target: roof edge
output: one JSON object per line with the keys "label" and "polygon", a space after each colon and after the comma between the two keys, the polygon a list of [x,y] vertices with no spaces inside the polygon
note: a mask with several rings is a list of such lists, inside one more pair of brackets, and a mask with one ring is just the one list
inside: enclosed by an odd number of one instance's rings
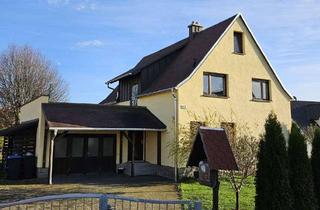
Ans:
{"label": "roof edge", "polygon": [[218,39],[211,48],[202,59],[198,64],[195,69],[191,72],[191,74],[177,85],[176,86],[175,88],[179,88],[180,87],[193,77],[193,75],[197,72],[200,67],[208,57],[218,44],[224,36],[228,30],[229,30],[231,26],[235,21],[235,20],[242,14],[238,13],[231,22],[225,30],[220,36]]}
{"label": "roof edge", "polygon": [[161,129],[151,128],[103,128],[85,127],[49,127],[49,130],[59,130],[64,131],[68,130],[73,131],[79,131],[83,130],[92,131],[115,131],[113,130],[122,131],[166,131],[166,128]]}
{"label": "roof edge", "polygon": [[252,31],[241,13],[237,13],[237,14],[229,25],[221,35],[219,38],[211,48],[206,54],[189,76],[179,83],[175,88],[179,88],[180,87],[193,77],[193,75],[197,72],[200,67],[212,52],[220,42],[227,32],[238,18],[241,18],[243,21],[253,39],[261,53],[265,59],[271,70],[274,75],[278,81],[281,87],[290,99],[293,99],[293,97],[285,87],[279,77],[268,59],[265,54],[257,40],[252,32]]}

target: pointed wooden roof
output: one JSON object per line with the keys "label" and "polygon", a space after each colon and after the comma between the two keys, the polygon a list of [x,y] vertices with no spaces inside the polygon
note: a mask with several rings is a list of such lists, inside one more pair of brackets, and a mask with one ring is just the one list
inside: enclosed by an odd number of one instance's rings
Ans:
{"label": "pointed wooden roof", "polygon": [[222,129],[217,129],[205,127],[200,127],[196,136],[195,142],[194,143],[192,149],[187,165],[190,166],[199,166],[199,162],[205,160],[208,162],[210,170],[238,170],[238,167],[230,145],[225,131]]}

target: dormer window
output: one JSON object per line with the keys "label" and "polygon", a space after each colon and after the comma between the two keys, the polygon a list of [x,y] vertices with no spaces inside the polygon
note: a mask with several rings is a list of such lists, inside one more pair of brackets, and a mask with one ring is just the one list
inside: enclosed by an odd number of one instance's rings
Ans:
{"label": "dormer window", "polygon": [[131,90],[131,94],[130,105],[133,106],[137,106],[137,102],[138,90],[138,86],[139,88],[138,84],[134,84],[133,86],[132,84]]}
{"label": "dormer window", "polygon": [[241,32],[234,32],[234,53],[241,54],[245,53],[244,52],[243,47],[243,33]]}

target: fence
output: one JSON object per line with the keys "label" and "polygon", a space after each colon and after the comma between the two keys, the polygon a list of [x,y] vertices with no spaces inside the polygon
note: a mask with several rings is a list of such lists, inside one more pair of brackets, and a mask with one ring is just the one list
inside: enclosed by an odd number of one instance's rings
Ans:
{"label": "fence", "polygon": [[15,202],[7,203],[0,204],[0,209],[9,210],[39,210],[72,209],[76,210],[80,209],[85,210],[153,210],[201,210],[202,208],[200,202],[196,202],[185,200],[156,200],[133,198],[126,197],[109,194],[65,194],[63,195],[56,195],[33,198]]}

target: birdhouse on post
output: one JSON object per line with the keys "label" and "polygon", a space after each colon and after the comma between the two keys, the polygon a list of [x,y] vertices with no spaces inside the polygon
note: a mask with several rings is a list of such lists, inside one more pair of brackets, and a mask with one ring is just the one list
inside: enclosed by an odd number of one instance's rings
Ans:
{"label": "birdhouse on post", "polygon": [[226,133],[224,129],[218,128],[200,127],[196,135],[190,155],[188,161],[187,166],[194,166],[199,167],[199,183],[202,184],[211,186],[213,190],[213,210],[218,210],[218,204],[219,200],[218,196],[219,192],[219,185],[218,170],[238,170],[237,164],[229,143]]}

